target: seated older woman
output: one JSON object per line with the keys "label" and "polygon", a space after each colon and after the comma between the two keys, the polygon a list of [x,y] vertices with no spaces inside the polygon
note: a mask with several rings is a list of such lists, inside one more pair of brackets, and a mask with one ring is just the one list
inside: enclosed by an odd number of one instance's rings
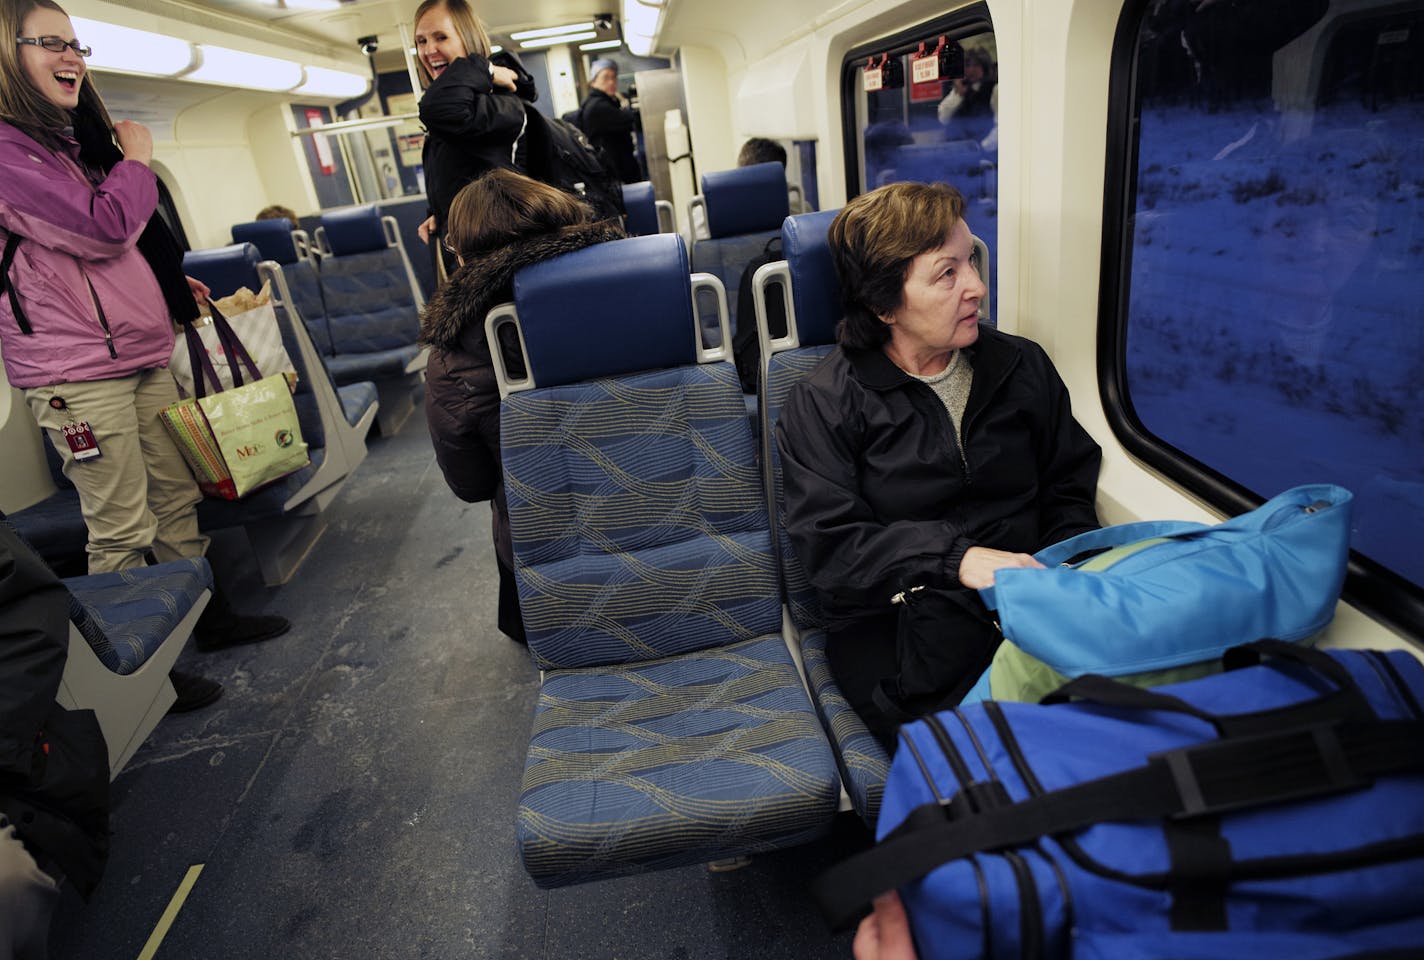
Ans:
{"label": "seated older woman", "polygon": [[[991,585],[999,568],[1039,566],[1029,553],[1098,526],[1094,503],[1101,450],[1072,416],[1067,389],[1041,346],[978,323],[978,309],[985,294],[960,193],[945,184],[894,183],[858,197],[847,205],[830,226],[829,239],[839,275],[843,313],[836,349],[792,393],[775,430],[783,462],[788,532],[827,617],[829,665],[849,703],[888,746],[900,721],[957,703],[991,659],[999,635],[975,590]],[[901,630],[897,649],[897,596],[919,587],[930,588],[912,595],[921,630]],[[926,610],[935,612],[930,630],[922,629]]]}

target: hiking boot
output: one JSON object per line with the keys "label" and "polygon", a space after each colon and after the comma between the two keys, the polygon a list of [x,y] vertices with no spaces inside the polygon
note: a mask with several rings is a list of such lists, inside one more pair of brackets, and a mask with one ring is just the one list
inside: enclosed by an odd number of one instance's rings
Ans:
{"label": "hiking boot", "polygon": [[220,683],[204,677],[171,669],[169,678],[178,697],[168,710],[169,713],[182,713],[196,710],[209,705],[217,700],[223,692],[223,687]]}

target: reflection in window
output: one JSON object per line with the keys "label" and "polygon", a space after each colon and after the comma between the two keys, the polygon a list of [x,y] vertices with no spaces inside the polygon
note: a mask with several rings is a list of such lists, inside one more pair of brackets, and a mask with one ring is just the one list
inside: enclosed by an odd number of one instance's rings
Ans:
{"label": "reflection in window", "polygon": [[1356,493],[1354,549],[1418,585],[1424,585],[1424,400],[1424,312],[1419,279],[1424,269],[1424,5],[1372,0],[1262,0],[1252,3],[1151,2],[1138,38],[1136,107],[1140,114],[1125,334],[1127,386],[1131,406],[1151,434],[1264,498],[1301,482],[1337,482]]}
{"label": "reflection in window", "polygon": [[997,50],[991,30],[958,37],[963,53],[962,77],[914,83],[913,58],[923,40],[928,52],[936,49],[941,33],[935,31],[884,51],[898,66],[904,84],[893,88],[867,91],[863,78],[866,65],[881,60],[879,53],[850,60],[858,147],[860,193],[895,181],[946,182],[958,188],[969,203],[965,218],[971,228],[990,248],[991,311],[997,303],[996,289],[997,191]]}

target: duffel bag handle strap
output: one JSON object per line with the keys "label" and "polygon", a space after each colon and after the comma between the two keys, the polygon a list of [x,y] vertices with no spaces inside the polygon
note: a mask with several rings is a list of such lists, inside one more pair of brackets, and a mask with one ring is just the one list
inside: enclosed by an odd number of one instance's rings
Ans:
{"label": "duffel bag handle strap", "polygon": [[182,328],[189,355],[190,367],[193,372],[195,398],[202,399],[207,395],[208,384],[211,383],[213,393],[221,392],[223,387],[209,356],[206,348],[196,328],[191,324],[183,324]]}
{"label": "duffel bag handle strap", "polygon": [[1209,723],[1220,735],[1224,735],[1221,718],[1173,696],[1125,684],[1097,674],[1086,674],[1068,682],[1055,691],[1042,698],[1041,703],[1045,705],[1064,703],[1075,698],[1106,706],[1140,710],[1154,710],[1185,714]]}
{"label": "duffel bag handle strap", "polygon": [[1185,521],[1142,521],[1106,527],[1083,533],[1047,547],[1034,554],[1035,558],[1048,567],[1058,566],[1081,554],[1100,551],[1147,539],[1174,537],[1197,533],[1211,528],[1204,524]]}

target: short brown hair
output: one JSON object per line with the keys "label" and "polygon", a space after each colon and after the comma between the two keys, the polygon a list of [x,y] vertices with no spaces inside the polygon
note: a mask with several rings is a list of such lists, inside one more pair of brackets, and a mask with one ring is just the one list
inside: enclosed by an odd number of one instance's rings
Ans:
{"label": "short brown hair", "polygon": [[508,169],[494,169],[462,188],[451,204],[446,225],[446,240],[451,250],[465,260],[482,255],[513,241],[575,225],[592,222],[595,215],[590,207],[565,191]]}
{"label": "short brown hair", "polygon": [[283,205],[276,204],[265,207],[257,213],[255,220],[284,219],[289,221],[294,229],[300,229],[300,220],[294,210]]}
{"label": "short brown hair", "polygon": [[[437,8],[443,8],[449,13],[452,25],[462,41],[467,55],[477,55],[488,59],[491,55],[491,45],[487,31],[467,0],[423,0],[416,9],[412,23],[412,37],[422,17],[428,12]],[[426,88],[433,82],[423,57],[417,55],[418,75],[422,88]]]}
{"label": "short brown hair", "polygon": [[843,317],[837,331],[838,341],[845,347],[871,349],[888,341],[891,332],[882,319],[901,305],[905,280],[911,261],[920,254],[939,247],[963,216],[964,200],[957,188],[941,183],[896,182],[854,198],[836,216],[829,229],[828,238],[840,281]]}

